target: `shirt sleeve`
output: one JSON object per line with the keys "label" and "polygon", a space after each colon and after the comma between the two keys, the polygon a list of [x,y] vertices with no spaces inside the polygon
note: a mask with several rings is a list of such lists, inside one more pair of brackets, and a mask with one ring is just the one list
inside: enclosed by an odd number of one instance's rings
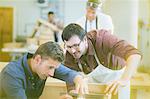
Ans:
{"label": "shirt sleeve", "polygon": [[3,86],[3,89],[5,93],[6,94],[8,99],[27,99],[27,97],[25,93],[25,90],[23,89],[23,85],[21,80],[18,78],[13,77],[6,72],[3,76],[3,78],[1,82]]}
{"label": "shirt sleeve", "polygon": [[67,89],[70,90],[74,89],[74,79],[78,74],[79,76],[79,73],[75,71],[70,69],[62,64],[59,66],[60,67],[56,69],[54,75],[54,77],[62,80],[66,82],[67,84]]}
{"label": "shirt sleeve", "polygon": [[55,77],[62,80],[67,82],[68,83],[73,83],[73,81],[75,77],[75,76],[79,75],[79,73],[75,71],[70,69],[62,64],[59,66],[60,67],[56,69],[55,72],[54,77]]}
{"label": "shirt sleeve", "polygon": [[103,33],[103,40],[102,38],[103,47],[105,50],[103,51],[108,51],[115,55],[125,59],[126,61],[127,59],[130,55],[136,54],[140,54],[141,55],[139,51],[133,46],[126,41],[125,40],[121,40],[117,37],[113,35],[110,34],[109,31],[103,30],[98,31],[102,33]]}

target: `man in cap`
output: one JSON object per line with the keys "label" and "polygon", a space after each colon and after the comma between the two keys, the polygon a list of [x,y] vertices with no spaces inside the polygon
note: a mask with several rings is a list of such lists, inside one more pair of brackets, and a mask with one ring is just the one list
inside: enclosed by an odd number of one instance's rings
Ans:
{"label": "man in cap", "polygon": [[89,32],[90,30],[97,29],[106,29],[111,31],[112,34],[113,32],[113,25],[112,20],[110,16],[105,14],[100,11],[103,1],[104,0],[88,0],[86,7],[86,12],[85,16],[82,17],[78,20],[75,22],[78,24],[83,28],[85,29],[85,31]]}

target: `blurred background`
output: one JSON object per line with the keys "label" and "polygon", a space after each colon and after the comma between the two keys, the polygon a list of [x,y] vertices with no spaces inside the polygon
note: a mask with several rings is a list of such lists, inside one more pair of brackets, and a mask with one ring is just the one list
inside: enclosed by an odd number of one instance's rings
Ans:
{"label": "blurred background", "polygon": [[[20,57],[24,53],[29,51],[34,53],[34,51],[38,45],[49,40],[56,41],[54,34],[57,30],[59,33],[57,42],[62,46],[63,46],[61,39],[61,33],[64,27],[68,24],[74,22],[85,14],[87,0],[0,0],[0,62],[8,62],[16,59]],[[124,39],[139,49],[143,55],[142,61],[138,69],[139,72],[150,73],[150,0],[105,0],[100,11],[111,16],[112,17],[112,21],[114,25],[114,31],[113,35],[117,35],[122,39]],[[47,27],[52,27],[51,30],[46,30],[49,32],[43,32],[42,36],[36,36],[35,32],[37,32],[38,26],[43,23],[46,24],[45,20],[49,20],[47,14],[49,11],[53,12],[55,16],[55,23],[57,20],[59,26],[52,26],[48,24]],[[142,97],[149,97],[150,87],[144,91],[143,96],[138,96],[134,99],[147,99]],[[48,34],[49,38],[46,38]],[[41,30],[45,28],[40,28]],[[141,93],[141,91],[138,92]]]}

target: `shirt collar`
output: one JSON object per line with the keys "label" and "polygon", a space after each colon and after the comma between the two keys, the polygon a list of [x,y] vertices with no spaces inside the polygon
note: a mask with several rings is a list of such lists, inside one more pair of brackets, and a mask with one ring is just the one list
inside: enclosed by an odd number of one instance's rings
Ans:
{"label": "shirt collar", "polygon": [[27,59],[27,57],[29,53],[28,53],[24,55],[22,60],[22,64],[24,67],[26,73],[32,77],[33,75],[33,74],[29,66]]}

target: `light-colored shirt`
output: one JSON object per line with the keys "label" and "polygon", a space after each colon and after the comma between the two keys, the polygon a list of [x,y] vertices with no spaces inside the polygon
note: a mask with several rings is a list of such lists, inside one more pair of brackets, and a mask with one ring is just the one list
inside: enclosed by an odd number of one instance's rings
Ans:
{"label": "light-colored shirt", "polygon": [[[97,14],[97,23],[96,20],[96,19],[91,22],[90,22],[88,19],[86,24],[86,16],[84,16],[77,20],[76,23],[78,24],[88,32],[95,29],[100,29],[111,30],[111,34],[113,34],[113,30],[114,28],[111,17],[108,15],[104,14],[100,12],[100,13]],[[97,24],[97,27],[99,28],[96,28],[96,24]]]}

